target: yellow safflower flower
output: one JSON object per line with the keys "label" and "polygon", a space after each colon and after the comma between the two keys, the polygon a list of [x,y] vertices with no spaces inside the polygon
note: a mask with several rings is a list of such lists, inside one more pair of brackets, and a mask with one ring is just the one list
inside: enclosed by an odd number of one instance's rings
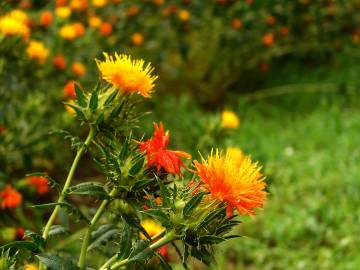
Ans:
{"label": "yellow safflower flower", "polygon": [[[155,222],[155,221],[148,219],[141,221],[141,226],[143,227],[150,237],[152,237],[158,234],[164,230],[164,229],[160,224]],[[142,233],[140,233],[140,238],[145,240],[146,239],[147,239],[145,235]]]}
{"label": "yellow safflower flower", "polygon": [[102,23],[102,19],[100,17],[96,16],[90,16],[88,20],[89,25],[94,28],[98,28]]}
{"label": "yellow safflower flower", "polygon": [[38,269],[35,264],[29,264],[25,265],[25,270],[38,270]]}
{"label": "yellow safflower flower", "polygon": [[190,15],[189,11],[188,11],[184,9],[183,9],[181,10],[180,10],[178,14],[178,18],[182,21],[188,21],[190,17]]}
{"label": "yellow safflower flower", "polygon": [[28,37],[30,32],[29,28],[22,22],[15,19],[9,16],[5,16],[0,18],[0,33],[1,33],[7,36],[20,35],[24,37]]}
{"label": "yellow safflower flower", "polygon": [[13,10],[9,13],[9,15],[10,17],[15,19],[16,20],[20,22],[25,23],[28,21],[28,16],[24,11],[17,9]]}
{"label": "yellow safflower flower", "polygon": [[62,7],[57,7],[55,10],[55,15],[58,17],[65,19],[70,17],[72,12],[70,8],[66,6],[60,6]]}
{"label": "yellow safflower flower", "polygon": [[235,129],[239,127],[240,123],[240,121],[237,115],[232,111],[228,110],[224,110],[221,115],[221,126],[224,128]]}
{"label": "yellow safflower flower", "polygon": [[103,61],[96,60],[97,65],[103,79],[111,84],[118,89],[125,92],[130,93],[140,93],[143,97],[150,98],[153,91],[154,86],[154,82],[158,77],[150,74],[155,70],[151,67],[150,63],[145,66],[144,60],[132,60],[130,56],[122,54],[115,53],[115,55],[111,56],[104,52],[105,60]]}
{"label": "yellow safflower flower", "polygon": [[60,28],[59,35],[63,38],[68,40],[72,40],[76,38],[77,37],[77,33],[75,28],[71,25],[65,25]]}
{"label": "yellow safflower flower", "polygon": [[103,6],[107,5],[107,0],[92,0],[92,5],[96,7],[105,7]]}
{"label": "yellow safflower flower", "polygon": [[26,50],[26,55],[27,53],[28,57],[35,60],[39,63],[44,63],[49,54],[49,50],[45,47],[43,43],[39,41],[31,40]]}

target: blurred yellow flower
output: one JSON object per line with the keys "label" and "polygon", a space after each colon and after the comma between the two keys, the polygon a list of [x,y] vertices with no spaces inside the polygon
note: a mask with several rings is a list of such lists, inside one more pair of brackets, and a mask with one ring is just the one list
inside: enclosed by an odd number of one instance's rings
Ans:
{"label": "blurred yellow flower", "polygon": [[178,14],[178,18],[182,21],[188,21],[190,17],[190,13],[187,10],[183,9],[181,10],[180,10]]}
{"label": "blurred yellow flower", "polygon": [[221,115],[221,126],[224,128],[234,129],[239,127],[240,121],[237,115],[232,111],[228,110],[224,110]]}
{"label": "blurred yellow flower", "polygon": [[10,17],[15,19],[16,20],[20,22],[25,23],[29,20],[28,16],[24,11],[17,9],[13,10],[9,13],[9,15]]}
{"label": "blurred yellow flower", "polygon": [[100,17],[96,16],[90,16],[88,20],[89,25],[94,28],[98,28],[102,23],[102,19]]}
{"label": "blurred yellow flower", "polygon": [[25,266],[25,270],[38,270],[38,269],[35,264],[28,264]]}
{"label": "blurred yellow flower", "polygon": [[74,10],[81,10],[79,11],[87,9],[88,5],[88,0],[71,0],[69,6],[70,4],[70,7]]}
{"label": "blurred yellow flower", "polygon": [[81,77],[81,76],[85,75],[86,71],[86,67],[81,63],[76,61],[72,64],[72,68],[71,68],[74,75]]}
{"label": "blurred yellow flower", "polygon": [[[153,237],[163,231],[164,229],[160,224],[155,222],[155,221],[149,219],[145,219],[147,220],[144,220],[140,223],[142,227],[143,227],[150,237]],[[140,233],[140,238],[144,240],[148,238],[142,233]]]}
{"label": "blurred yellow flower", "polygon": [[103,6],[107,5],[107,0],[92,0],[92,5],[96,7],[105,7]]}
{"label": "blurred yellow flower", "polygon": [[70,17],[72,12],[70,8],[66,6],[60,6],[62,7],[57,7],[55,10],[55,15],[58,17],[65,19]]}
{"label": "blurred yellow flower", "polygon": [[31,40],[26,50],[26,54],[27,54],[29,58],[36,60],[37,62],[41,64],[44,63],[49,54],[49,50],[45,47],[43,43],[39,41]]}
{"label": "blurred yellow flower", "polygon": [[0,18],[0,33],[1,33],[8,36],[17,35],[21,35],[24,37],[28,37],[29,35],[29,28],[23,23],[9,16],[5,16]]}
{"label": "blurred yellow flower", "polygon": [[72,40],[76,38],[77,34],[76,29],[71,25],[65,25],[60,28],[59,35],[63,38],[68,40]]}
{"label": "blurred yellow flower", "polygon": [[149,63],[144,68],[145,60],[132,60],[130,56],[122,54],[115,53],[115,56],[111,56],[104,52],[105,60],[103,61],[96,60],[97,65],[103,79],[111,84],[120,90],[129,93],[140,93],[143,97],[150,98],[153,91],[154,86],[154,82],[157,78],[157,76],[152,76],[151,74],[154,70]]}

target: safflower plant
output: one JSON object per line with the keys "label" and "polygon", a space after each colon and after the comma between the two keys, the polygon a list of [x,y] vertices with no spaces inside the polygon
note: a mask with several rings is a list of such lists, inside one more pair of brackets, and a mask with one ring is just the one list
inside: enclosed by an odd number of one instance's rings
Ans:
{"label": "safflower plant", "polygon": [[[169,149],[170,134],[161,123],[154,123],[154,133],[149,139],[135,138],[135,132],[139,117],[147,113],[137,111],[137,104],[142,97],[151,99],[157,78],[153,73],[154,69],[142,60],[133,60],[130,56],[116,54],[112,56],[105,53],[105,60],[96,60],[101,79],[107,83],[99,81],[92,91],[85,91],[75,83],[76,101],[65,105],[73,109],[81,126],[88,126],[88,134],[85,141],[65,131],[56,132],[71,140],[76,155],[64,183],[54,180],[44,173],[29,174],[29,181],[43,191],[43,181],[38,178],[47,179],[49,184],[59,192],[58,201],[34,206],[35,209],[48,209],[52,211],[42,231],[25,231],[24,240],[8,243],[2,247],[3,251],[0,260],[0,269],[88,269],[111,270],[138,267],[149,264],[155,264],[170,270],[167,247],[171,246],[177,252],[184,267],[187,268],[187,259],[192,256],[207,264],[214,263],[214,246],[238,235],[230,233],[232,229],[240,223],[237,216],[246,215],[254,215],[254,209],[262,207],[266,196],[264,178],[260,171],[261,167],[238,149],[229,149],[225,152],[214,149],[207,158],[203,157],[198,161],[189,162],[191,156],[185,152]],[[90,154],[102,173],[101,181],[84,181],[78,184],[73,183],[75,170],[86,170],[79,162],[86,152]],[[72,231],[58,221],[61,208],[76,217],[77,231]],[[74,253],[55,243],[55,238],[60,235],[65,238],[74,238],[81,243]],[[99,203],[90,202],[96,207],[85,208],[70,202],[67,198],[74,196],[93,196]],[[96,261],[92,258],[93,252],[97,252]],[[8,201],[13,203],[16,198]]]}

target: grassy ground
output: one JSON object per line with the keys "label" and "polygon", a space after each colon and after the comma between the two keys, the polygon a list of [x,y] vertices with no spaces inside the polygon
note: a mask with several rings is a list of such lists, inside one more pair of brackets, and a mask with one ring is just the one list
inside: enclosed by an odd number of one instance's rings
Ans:
{"label": "grassy ground", "polygon": [[[263,164],[269,187],[269,196],[263,212],[260,210],[255,218],[245,218],[240,228],[243,238],[229,241],[220,247],[217,257],[220,269],[360,269],[360,179],[360,135],[360,111],[358,99],[354,95],[341,93],[300,93],[286,95],[249,102],[240,101],[234,108],[239,114],[241,119],[241,126],[238,131],[230,133],[227,139],[220,141],[220,145],[230,145],[239,146]],[[207,121],[206,113],[200,111],[191,102],[182,100],[169,100],[159,113],[169,129],[176,131],[172,134],[189,152],[194,145],[196,136],[200,136],[199,131],[194,131],[192,126]],[[184,113],[193,114],[193,120],[188,122],[180,121]],[[164,111],[171,111],[166,119]]]}

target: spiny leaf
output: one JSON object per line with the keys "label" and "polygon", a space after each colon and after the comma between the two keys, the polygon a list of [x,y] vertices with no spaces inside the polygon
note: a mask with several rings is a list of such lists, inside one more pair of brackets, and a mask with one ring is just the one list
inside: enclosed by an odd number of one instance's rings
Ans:
{"label": "spiny leaf", "polygon": [[111,198],[106,191],[103,185],[103,184],[96,182],[86,182],[70,187],[67,191],[67,193],[71,194],[75,194],[88,195],[94,196],[100,199],[109,199]]}
{"label": "spiny leaf", "polygon": [[155,209],[148,209],[150,210],[143,211],[143,213],[152,217],[157,220],[164,225],[169,224],[169,219],[167,215],[163,212],[161,210]]}
{"label": "spiny leaf", "polygon": [[40,247],[35,243],[32,241],[13,241],[15,242],[11,242],[2,246],[0,246],[0,249],[9,249],[13,248],[20,249],[26,249],[31,251],[35,253],[39,252],[40,251]]}
{"label": "spiny leaf", "polygon": [[131,168],[129,172],[129,174],[133,176],[140,172],[143,167],[144,163],[144,157],[143,157],[139,159]]}
{"label": "spiny leaf", "polygon": [[52,225],[49,231],[48,235],[51,237],[51,236],[55,236],[61,234],[69,233],[68,229],[67,229],[64,227],[60,225]]}
{"label": "spiny leaf", "polygon": [[77,108],[79,107],[75,105],[70,103],[64,103],[65,105],[70,107],[75,110],[75,111],[77,115],[82,121],[87,122],[86,116],[85,115],[80,108]]}
{"label": "spiny leaf", "polygon": [[95,248],[99,248],[100,246],[104,245],[110,241],[119,237],[120,233],[120,231],[118,228],[114,228],[105,232],[97,238],[89,245],[88,250],[89,251]]}
{"label": "spiny leaf", "polygon": [[35,256],[46,266],[47,270],[79,270],[80,268],[75,265],[72,261],[66,258],[57,256],[58,255],[46,253],[44,254],[40,254]]}
{"label": "spiny leaf", "polygon": [[31,231],[30,230],[26,230],[24,234],[24,237],[29,238],[31,238],[36,245],[40,247],[43,247],[45,242],[44,238],[39,234]]}
{"label": "spiny leaf", "polygon": [[202,244],[216,244],[220,243],[224,241],[226,241],[226,239],[224,238],[212,235],[204,235],[206,236],[202,236],[199,238],[199,242]]}
{"label": "spiny leaf", "polygon": [[129,256],[132,246],[131,237],[131,232],[129,224],[124,220],[123,221],[123,230],[120,237],[119,249],[118,258],[121,259],[125,258],[128,256]]}
{"label": "spiny leaf", "polygon": [[74,83],[75,92],[76,94],[77,100],[76,100],[79,106],[84,107],[86,107],[86,99],[84,94],[81,88],[80,87],[77,83]]}
{"label": "spiny leaf", "polygon": [[186,218],[190,216],[195,208],[196,208],[201,201],[205,193],[204,192],[200,192],[195,195],[195,196],[191,198],[187,204],[185,206],[183,210],[183,216]]}
{"label": "spiny leaf", "polygon": [[107,106],[112,102],[119,92],[117,91],[119,90],[114,90],[109,96],[104,103],[105,106]]}
{"label": "spiny leaf", "polygon": [[141,190],[145,188],[153,182],[155,181],[152,179],[146,179],[144,180],[140,180],[135,182],[131,189],[133,190],[131,191],[137,191]]}
{"label": "spiny leaf", "polygon": [[96,88],[92,93],[90,99],[89,108],[94,111],[95,110],[97,109],[98,105],[98,89]]}
{"label": "spiny leaf", "polygon": [[165,185],[162,180],[155,176],[160,188],[160,192],[162,200],[164,207],[170,207],[170,201],[171,197],[169,189]]}

